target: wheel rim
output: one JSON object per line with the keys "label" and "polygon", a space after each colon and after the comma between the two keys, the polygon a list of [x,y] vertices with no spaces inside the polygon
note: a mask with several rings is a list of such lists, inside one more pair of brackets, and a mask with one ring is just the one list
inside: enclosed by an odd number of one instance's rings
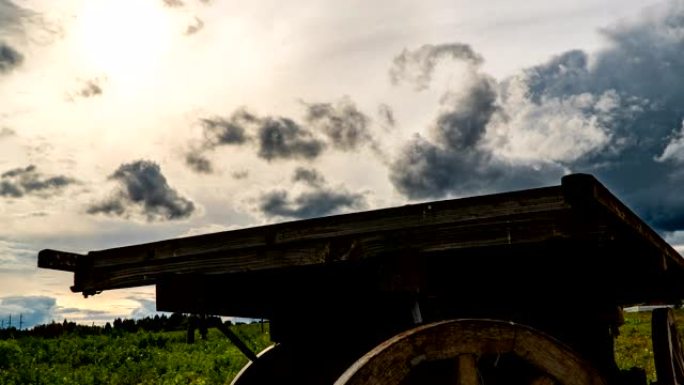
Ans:
{"label": "wheel rim", "polygon": [[604,384],[603,378],[591,366],[564,344],[541,332],[527,326],[495,320],[466,319],[444,321],[420,326],[397,335],[379,345],[358,360],[336,381],[335,385],[404,384],[424,363],[441,362],[453,362],[456,374],[456,383],[466,385],[482,384],[481,367],[488,357],[511,357],[530,367],[531,377],[527,383],[538,385],[563,384],[567,385]]}
{"label": "wheel rim", "polygon": [[679,334],[677,330],[673,312],[671,308],[659,308],[652,311],[652,339],[657,382],[662,385],[671,385],[684,383],[684,353],[681,346]]}

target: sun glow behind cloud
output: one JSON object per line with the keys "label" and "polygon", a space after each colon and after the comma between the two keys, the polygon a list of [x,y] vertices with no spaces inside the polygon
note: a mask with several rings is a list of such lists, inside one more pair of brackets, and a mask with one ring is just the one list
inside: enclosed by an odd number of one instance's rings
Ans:
{"label": "sun glow behind cloud", "polygon": [[141,1],[131,0],[96,0],[85,2],[75,28],[77,60],[82,60],[84,65],[95,73],[103,73],[116,81],[124,80],[128,83],[138,82],[154,73],[163,64],[165,55],[170,49],[176,32],[170,16],[164,10],[158,1],[145,0]]}

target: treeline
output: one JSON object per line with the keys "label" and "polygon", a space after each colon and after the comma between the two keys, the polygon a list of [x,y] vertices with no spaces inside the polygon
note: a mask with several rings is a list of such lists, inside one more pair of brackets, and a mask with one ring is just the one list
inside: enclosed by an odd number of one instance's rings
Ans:
{"label": "treeline", "polygon": [[80,336],[97,335],[105,334],[115,336],[125,333],[134,333],[140,331],[154,332],[187,330],[191,327],[202,329],[202,323],[221,322],[218,317],[201,318],[191,315],[180,313],[173,313],[169,316],[165,315],[135,319],[126,319],[116,318],[112,323],[108,322],[102,326],[77,324],[66,319],[62,322],[52,322],[48,324],[38,325],[30,329],[20,330],[13,327],[0,330],[0,339],[17,338],[25,336],[48,338],[58,338],[66,334],[71,334]]}

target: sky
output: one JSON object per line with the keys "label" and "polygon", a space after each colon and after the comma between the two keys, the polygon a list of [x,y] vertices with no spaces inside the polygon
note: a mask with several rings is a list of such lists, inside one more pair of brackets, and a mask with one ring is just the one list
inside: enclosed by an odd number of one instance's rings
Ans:
{"label": "sky", "polygon": [[559,184],[561,176],[576,172],[592,173],[680,251],[684,242],[684,125],[684,1],[576,0],[510,2],[506,0],[347,1],[307,0],[279,1],[185,0],[0,0],[0,320],[21,315],[25,326],[66,319],[86,323],[102,323],[118,317],[140,317],[154,313],[154,287],[109,291],[87,299],[69,291],[73,274],[36,268],[36,252],[45,248],[81,252],[190,235],[419,202]]}

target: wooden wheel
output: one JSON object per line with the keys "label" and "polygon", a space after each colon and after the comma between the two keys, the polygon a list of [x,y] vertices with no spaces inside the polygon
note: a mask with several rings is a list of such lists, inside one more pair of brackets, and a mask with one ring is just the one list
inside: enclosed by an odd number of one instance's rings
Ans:
{"label": "wooden wheel", "polygon": [[449,320],[421,326],[402,333],[382,343],[358,360],[336,381],[335,385],[444,384],[475,385],[487,384],[580,385],[604,385],[604,380],[593,368],[562,343],[530,327],[503,321],[474,319],[470,320]]}
{"label": "wooden wheel", "polygon": [[278,368],[274,364],[280,354],[279,345],[274,344],[267,347],[257,355],[257,361],[250,361],[240,370],[231,383],[231,385],[251,385],[267,383],[269,378],[272,380],[274,379],[270,377],[265,377],[274,375]]}
{"label": "wooden wheel", "polygon": [[267,348],[258,354],[256,360],[248,363],[244,366],[231,383],[231,385],[260,385],[283,384],[314,385],[332,384],[335,380],[361,353],[348,351],[338,344],[326,345],[327,342],[320,341],[318,345],[283,343],[277,343]]}
{"label": "wooden wheel", "polygon": [[684,384],[684,355],[682,351],[680,338],[677,330],[673,312],[670,308],[655,309],[652,313],[652,340],[653,344],[654,360],[658,385],[667,385]]}

